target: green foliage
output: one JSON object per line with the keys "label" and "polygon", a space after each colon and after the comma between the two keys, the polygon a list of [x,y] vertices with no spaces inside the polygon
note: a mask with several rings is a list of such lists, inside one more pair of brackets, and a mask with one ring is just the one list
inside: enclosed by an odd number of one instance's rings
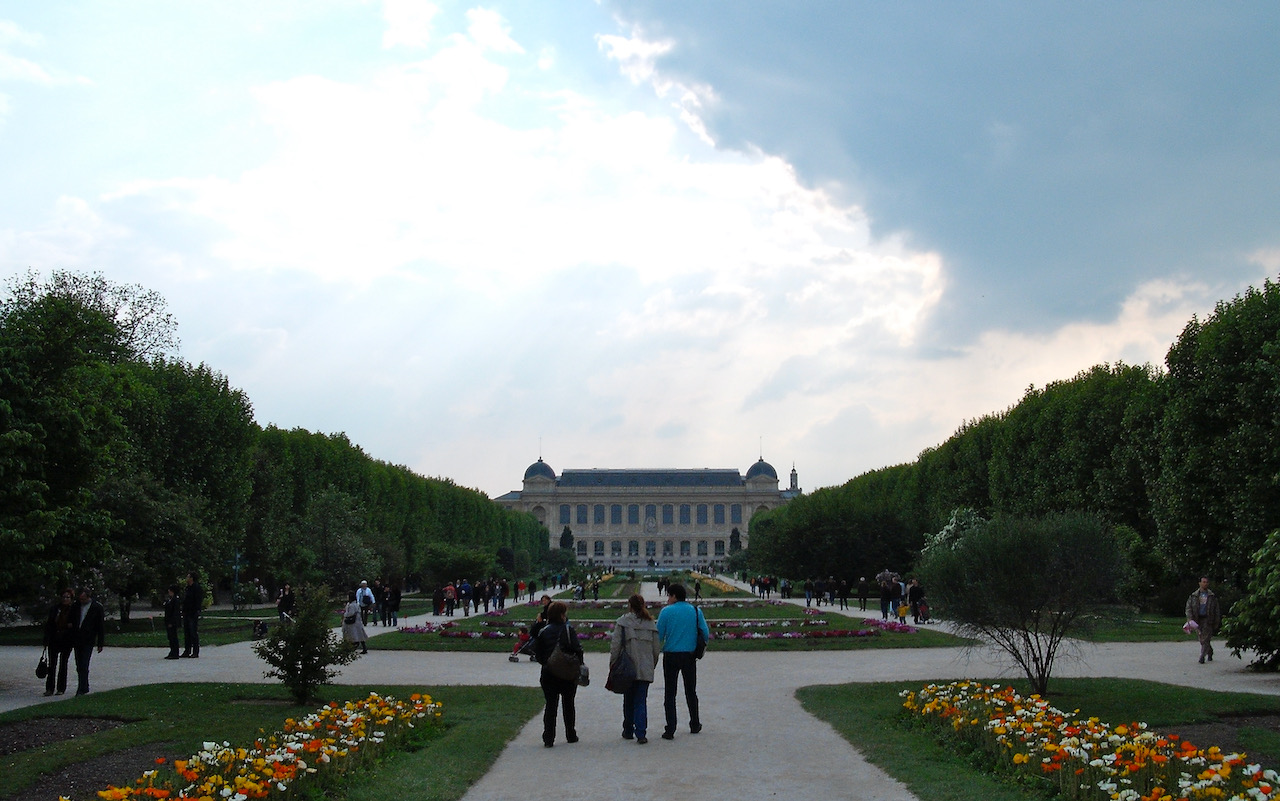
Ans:
{"label": "green foliage", "polygon": [[254,643],[254,652],[271,667],[263,673],[266,678],[279,678],[298,704],[303,704],[314,698],[319,687],[329,683],[340,673],[334,667],[347,664],[358,658],[356,644],[342,641],[331,629],[331,604],[328,586],[303,585],[295,588],[296,614],[292,622],[285,622],[269,628],[267,637]]}
{"label": "green foliage", "polygon": [[1220,302],[1208,320],[1191,320],[1167,355],[1169,392],[1158,432],[1160,460],[1154,500],[1162,550],[1175,560],[1179,575],[1187,579],[1206,574],[1242,588],[1251,565],[1250,557],[1280,524],[1280,450],[1275,447],[1280,428],[1280,285],[1268,280],[1261,290],[1251,289],[1229,302]]}
{"label": "green foliage", "polygon": [[956,624],[962,633],[990,641],[1006,652],[1025,674],[1036,692],[1044,693],[1064,639],[1088,625],[1088,612],[1112,599],[1124,563],[1111,527],[1095,516],[1073,513],[1039,518],[999,518],[949,539],[947,545],[927,549],[916,569],[936,614]]}
{"label": "green foliage", "polygon": [[887,565],[893,565],[903,572],[923,543],[913,511],[915,470],[907,465],[875,471],[836,488],[826,488],[798,497],[783,507],[753,516],[749,554],[750,569],[758,572],[792,576],[831,576],[851,578],[872,574]]}
{"label": "green foliage", "polygon": [[1247,592],[1232,607],[1231,614],[1225,621],[1222,632],[1237,658],[1246,650],[1254,652],[1255,658],[1252,667],[1269,670],[1280,669],[1280,530],[1274,530],[1266,539],[1262,547],[1252,554],[1253,566],[1249,572]]}
{"label": "green foliage", "polygon": [[559,548],[563,550],[568,550],[573,548],[574,542],[574,537],[571,528],[567,525],[565,525],[559,539]]}
{"label": "green foliage", "polygon": [[429,567],[426,573],[426,586],[435,587],[446,583],[464,578],[474,581],[491,573],[494,566],[493,556],[485,550],[451,545],[444,543],[433,543],[427,546],[426,554]]}

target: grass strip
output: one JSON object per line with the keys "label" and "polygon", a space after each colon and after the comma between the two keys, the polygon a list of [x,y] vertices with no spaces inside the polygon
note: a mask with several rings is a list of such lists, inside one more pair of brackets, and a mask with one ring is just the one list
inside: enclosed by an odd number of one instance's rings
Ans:
{"label": "grass strip", "polygon": [[[830,724],[868,760],[907,786],[917,797],[940,801],[1037,801],[1046,797],[1043,790],[991,774],[986,754],[960,751],[933,731],[913,725],[902,709],[901,691],[921,688],[927,681],[812,686],[799,689],[797,696],[807,711]],[[1220,724],[1245,717],[1280,715],[1280,697],[1242,693],[1226,693],[1139,680],[1138,679],[1054,679],[1049,699],[1057,708],[1114,723],[1139,721],[1162,733],[1178,733],[1187,727]],[[1280,765],[1280,736],[1264,727],[1246,724],[1235,731],[1239,744],[1247,750],[1251,761],[1268,766]],[[1026,682],[991,679],[990,684],[1010,684],[1025,696],[1031,694]],[[1197,742],[1202,748],[1221,743]]]}

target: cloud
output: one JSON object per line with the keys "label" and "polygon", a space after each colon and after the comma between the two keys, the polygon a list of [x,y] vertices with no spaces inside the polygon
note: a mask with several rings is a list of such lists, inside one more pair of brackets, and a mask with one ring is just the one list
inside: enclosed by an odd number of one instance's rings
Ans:
{"label": "cloud", "polygon": [[26,30],[10,20],[0,20],[0,82],[37,84],[46,86],[70,84],[88,85],[92,83],[88,78],[77,76],[66,76],[51,72],[36,62],[16,55],[10,51],[10,46],[39,47],[44,45],[44,38],[40,35]]}
{"label": "cloud", "polygon": [[[489,10],[475,10],[455,20],[388,2],[377,66],[337,73],[301,72],[238,89],[253,100],[255,117],[242,127],[269,131],[274,144],[234,171],[182,174],[145,170],[99,195],[67,193],[42,227],[0,230],[0,258],[5,264],[96,269],[161,290],[181,321],[185,356],[224,371],[253,400],[259,422],[346,433],[374,456],[497,493],[517,485],[541,438],[555,467],[749,466],[761,451],[781,469],[794,458],[808,489],[912,457],[949,436],[963,420],[1014,404],[1027,385],[1067,378],[1099,361],[1158,362],[1187,319],[1243,286],[1183,275],[1140,283],[1086,321],[1071,320],[1026,331],[1004,316],[987,315],[978,333],[937,343],[925,334],[959,290],[950,252],[922,246],[915,230],[884,231],[869,208],[801,178],[793,161],[749,145],[730,151],[714,146],[697,126],[717,101],[714,90],[663,80],[653,60],[680,44],[635,33],[599,36],[593,83],[578,80],[573,48],[548,44]],[[987,124],[983,160],[1016,157],[1026,138],[1017,121]],[[1256,249],[1254,260],[1275,270],[1276,250]]]}
{"label": "cloud", "polygon": [[387,26],[383,33],[382,46],[386,49],[402,46],[412,48],[424,48],[431,42],[433,28],[432,23],[439,11],[435,4],[418,0],[383,0],[383,16]]}

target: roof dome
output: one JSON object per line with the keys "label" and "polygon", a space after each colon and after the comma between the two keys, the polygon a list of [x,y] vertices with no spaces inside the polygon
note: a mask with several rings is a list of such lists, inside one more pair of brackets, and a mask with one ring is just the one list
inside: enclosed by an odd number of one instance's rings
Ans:
{"label": "roof dome", "polygon": [[745,480],[749,480],[759,477],[766,477],[778,481],[778,476],[774,467],[761,458],[749,468],[745,476]]}
{"label": "roof dome", "polygon": [[529,466],[524,475],[524,480],[528,480],[532,478],[539,477],[549,479],[554,481],[556,477],[554,470],[547,464],[540,457],[537,462]]}

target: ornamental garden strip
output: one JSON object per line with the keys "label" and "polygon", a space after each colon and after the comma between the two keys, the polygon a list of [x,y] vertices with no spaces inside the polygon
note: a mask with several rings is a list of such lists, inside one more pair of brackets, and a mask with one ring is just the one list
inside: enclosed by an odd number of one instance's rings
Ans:
{"label": "ornamental garden strip", "polygon": [[998,765],[1020,776],[1050,783],[1061,797],[1075,801],[1199,801],[1209,799],[1268,801],[1274,797],[1280,778],[1275,771],[1249,761],[1244,753],[1224,753],[1216,746],[1201,748],[1175,735],[1151,731],[1143,721],[1112,726],[1096,717],[1079,718],[1079,709],[1067,714],[1035,695],[1025,698],[1007,686],[960,681],[903,691],[903,708],[917,721],[943,734],[950,740],[990,755]]}
{"label": "ornamental garden strip", "polygon": [[248,799],[278,797],[308,786],[334,786],[354,771],[370,765],[389,751],[417,746],[440,731],[441,705],[425,695],[415,693],[403,701],[373,693],[361,701],[333,702],[300,719],[287,719],[279,732],[258,739],[249,747],[210,742],[188,759],[174,761],[171,766],[158,758],[159,767],[146,773],[130,786],[106,788],[96,794],[105,801],[128,801],[132,799],[186,799],[244,801]]}

